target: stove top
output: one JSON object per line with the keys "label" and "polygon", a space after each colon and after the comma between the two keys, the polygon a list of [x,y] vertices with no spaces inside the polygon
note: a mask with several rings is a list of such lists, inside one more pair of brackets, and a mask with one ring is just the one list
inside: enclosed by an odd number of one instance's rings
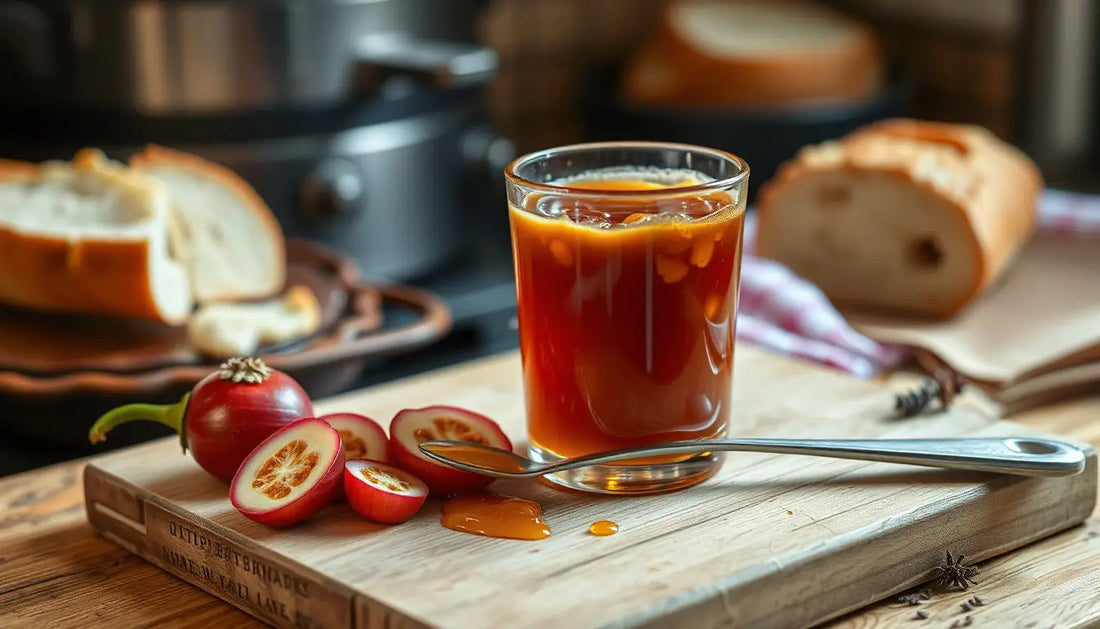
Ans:
{"label": "stove top", "polygon": [[516,298],[510,249],[480,249],[476,255],[422,282],[410,282],[434,292],[448,304],[454,321],[452,332],[440,342],[418,351],[390,359],[383,363],[367,369],[352,388],[361,388],[492,354],[517,348],[519,343],[516,321]]}

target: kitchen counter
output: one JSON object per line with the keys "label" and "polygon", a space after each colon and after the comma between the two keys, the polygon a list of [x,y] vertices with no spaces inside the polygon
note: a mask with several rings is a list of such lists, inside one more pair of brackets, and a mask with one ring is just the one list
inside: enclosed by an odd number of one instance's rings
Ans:
{"label": "kitchen counter", "polygon": [[[175,578],[95,534],[85,520],[81,471],[85,461],[74,461],[0,479],[0,627],[37,626],[201,627],[205,629],[262,625],[243,612]],[[974,627],[1082,627],[1100,623],[1100,528],[1100,510],[1083,525],[981,564],[978,585],[967,592],[944,592],[934,587],[932,598],[917,608],[891,600],[874,605],[831,623],[835,627],[890,626],[915,619],[917,609],[929,612],[928,626],[948,627],[965,616],[959,605],[978,594],[985,604],[970,613]],[[1100,446],[1100,395],[1016,415],[1012,420]]]}

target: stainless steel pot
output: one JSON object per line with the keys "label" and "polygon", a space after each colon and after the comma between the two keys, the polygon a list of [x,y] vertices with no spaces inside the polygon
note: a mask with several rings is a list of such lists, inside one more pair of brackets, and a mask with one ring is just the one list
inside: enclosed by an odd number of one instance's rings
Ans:
{"label": "stainless steel pot", "polygon": [[0,111],[0,156],[34,160],[69,157],[81,146],[97,146],[121,160],[148,141],[192,152],[229,166],[248,180],[273,209],[288,235],[323,242],[355,257],[367,276],[403,281],[428,273],[462,253],[482,230],[477,222],[502,220],[479,213],[479,195],[497,177],[512,154],[511,144],[495,136],[485,124],[481,88],[497,69],[496,52],[476,45],[474,29],[481,0],[0,0]]}
{"label": "stainless steel pot", "polygon": [[1016,51],[1017,77],[1015,96],[1014,141],[1036,161],[1049,184],[1091,191],[1100,189],[1097,179],[1100,168],[1100,29],[1100,7],[1095,0],[1028,0],[1022,4],[1021,30]]}
{"label": "stainless steel pot", "polygon": [[269,203],[287,234],[325,243],[353,256],[371,279],[401,280],[425,275],[464,252],[481,226],[501,218],[489,216],[479,197],[491,183],[496,194],[504,185],[493,177],[501,172],[514,151],[509,143],[496,137],[480,119],[476,107],[467,106],[325,134],[292,136],[246,144],[182,144],[177,147],[200,154],[234,169],[256,186]]}
{"label": "stainless steel pot", "polygon": [[259,109],[331,107],[364,96],[392,73],[427,77],[442,87],[488,80],[497,66],[494,52],[465,42],[474,42],[475,16],[480,0],[0,0],[0,82],[4,104],[134,112],[146,115],[222,115]]}

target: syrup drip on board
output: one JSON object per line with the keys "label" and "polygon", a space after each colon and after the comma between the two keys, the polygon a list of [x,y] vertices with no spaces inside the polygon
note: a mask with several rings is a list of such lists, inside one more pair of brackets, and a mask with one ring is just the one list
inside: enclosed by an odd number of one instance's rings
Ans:
{"label": "syrup drip on board", "polygon": [[600,520],[590,525],[589,531],[592,535],[599,536],[608,536],[616,534],[619,530],[619,527],[617,523],[607,520]]}
{"label": "syrup drip on board", "polygon": [[537,503],[524,499],[487,492],[462,494],[450,499],[443,505],[441,522],[444,527],[457,531],[490,537],[525,540],[539,540],[549,537],[551,532],[548,526],[542,519],[541,507]]}

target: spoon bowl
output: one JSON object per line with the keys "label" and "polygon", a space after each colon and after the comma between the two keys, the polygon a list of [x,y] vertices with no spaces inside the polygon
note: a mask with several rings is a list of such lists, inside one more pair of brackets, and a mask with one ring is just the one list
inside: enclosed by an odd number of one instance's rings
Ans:
{"label": "spoon bowl", "polygon": [[1025,476],[1067,476],[1079,473],[1085,468],[1086,453],[1074,444],[1042,438],[1004,437],[994,438],[896,439],[840,440],[810,439],[726,439],[675,442],[594,454],[551,462],[537,462],[518,454],[494,447],[458,441],[425,441],[418,446],[428,457],[455,468],[497,478],[531,478],[582,467],[651,456],[696,454],[719,451],[741,451],[814,456],[906,464],[938,468],[989,472]]}

